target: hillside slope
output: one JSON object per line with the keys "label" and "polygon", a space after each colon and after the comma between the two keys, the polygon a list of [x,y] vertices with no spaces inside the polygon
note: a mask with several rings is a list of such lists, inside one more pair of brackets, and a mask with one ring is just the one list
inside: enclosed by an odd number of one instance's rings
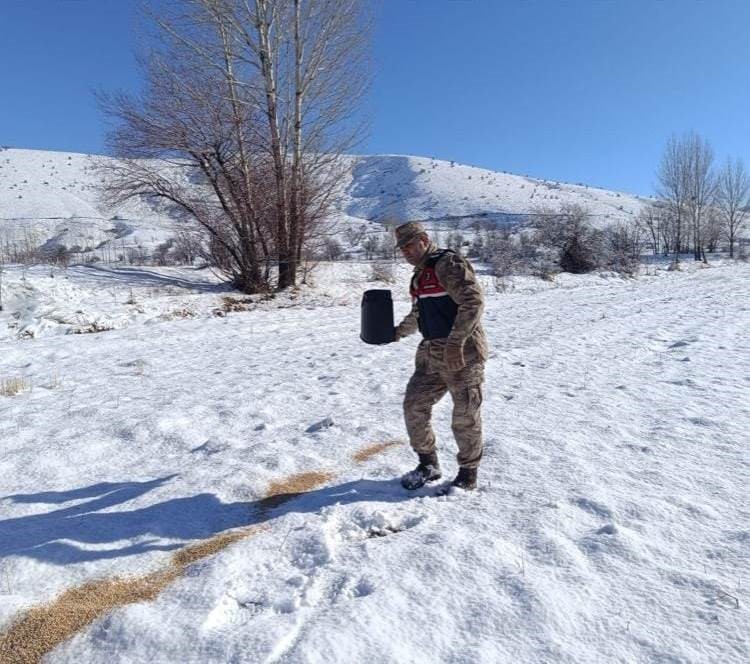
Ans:
{"label": "hillside slope", "polygon": [[541,180],[444,161],[419,157],[392,155],[358,156],[352,160],[351,181],[341,202],[341,208],[354,217],[379,220],[394,219],[442,220],[447,218],[529,213],[540,206],[555,208],[564,203],[583,205],[602,223],[631,217],[639,212],[644,201],[637,196],[579,185],[573,185]]}
{"label": "hillside slope", "polygon": [[[509,215],[528,213],[539,207],[556,207],[563,203],[577,203],[589,208],[598,224],[629,218],[638,213],[644,201],[636,196],[578,185],[562,184],[420,157],[389,155],[346,157],[347,174],[341,184],[333,215],[351,224],[418,219],[434,222],[482,217],[502,221]],[[146,203],[134,202],[110,210],[103,205],[99,193],[101,178],[90,155],[14,149],[0,150],[0,242],[30,241],[37,246],[50,242],[70,248],[110,247],[114,254],[122,253],[125,248],[140,245],[148,252],[173,235],[181,225]]]}

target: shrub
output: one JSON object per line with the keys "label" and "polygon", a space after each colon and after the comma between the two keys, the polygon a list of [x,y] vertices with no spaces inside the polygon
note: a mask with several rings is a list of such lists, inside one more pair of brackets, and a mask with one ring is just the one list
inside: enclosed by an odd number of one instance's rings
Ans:
{"label": "shrub", "polygon": [[587,273],[596,269],[599,265],[599,260],[591,244],[587,243],[583,237],[575,236],[569,239],[560,251],[560,256],[559,260],[561,269],[566,272],[577,274]]}
{"label": "shrub", "polygon": [[337,261],[341,258],[344,252],[342,245],[335,237],[329,237],[324,239],[324,254],[326,259],[330,261]]}
{"label": "shrub", "polygon": [[616,271],[623,274],[632,275],[636,273],[639,263],[642,240],[641,228],[635,223],[621,223],[607,229],[606,235],[608,247],[607,265]]}
{"label": "shrub", "polygon": [[579,274],[589,272],[601,266],[605,253],[604,234],[591,226],[588,211],[579,205],[562,205],[558,212],[540,211],[534,222],[536,242],[557,252],[557,262],[563,271]]}
{"label": "shrub", "polygon": [[379,261],[372,264],[371,269],[371,280],[376,281],[381,281],[385,283],[395,283],[394,266],[392,262],[384,261]]}
{"label": "shrub", "polygon": [[22,377],[18,378],[0,379],[0,395],[9,397],[30,389],[30,384],[28,380]]}

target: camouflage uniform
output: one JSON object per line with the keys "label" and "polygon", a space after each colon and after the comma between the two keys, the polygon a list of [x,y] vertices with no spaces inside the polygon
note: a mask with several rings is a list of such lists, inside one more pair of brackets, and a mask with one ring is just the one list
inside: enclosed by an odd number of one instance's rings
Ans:
{"label": "camouflage uniform", "polygon": [[[452,428],[459,450],[457,457],[459,466],[475,470],[479,465],[483,449],[481,422],[482,387],[484,378],[484,366],[488,353],[486,338],[480,321],[483,310],[483,295],[471,264],[458,254],[449,251],[442,254],[436,245],[430,244],[424,259],[415,269],[412,281],[413,306],[411,311],[396,328],[396,340],[409,335],[419,330],[419,313],[418,298],[414,297],[415,287],[427,265],[433,262],[434,274],[452,301],[455,315],[449,334],[442,338],[423,339],[418,348],[415,361],[416,369],[407,386],[404,402],[405,421],[412,448],[419,454],[430,454],[436,450],[436,440],[430,421],[433,406],[449,391],[453,400]],[[457,370],[448,370],[445,358],[446,345],[462,348],[465,365]]]}

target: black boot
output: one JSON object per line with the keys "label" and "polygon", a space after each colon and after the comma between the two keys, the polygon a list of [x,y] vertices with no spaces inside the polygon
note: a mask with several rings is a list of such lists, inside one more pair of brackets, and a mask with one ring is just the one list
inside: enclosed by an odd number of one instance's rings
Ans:
{"label": "black boot", "polygon": [[452,486],[465,490],[474,490],[477,485],[477,469],[473,468],[459,467],[458,473],[452,483]]}
{"label": "black boot", "polygon": [[423,486],[427,483],[440,479],[441,475],[437,453],[434,452],[429,454],[419,454],[419,464],[415,469],[402,476],[401,481],[403,487],[409,490],[414,490]]}

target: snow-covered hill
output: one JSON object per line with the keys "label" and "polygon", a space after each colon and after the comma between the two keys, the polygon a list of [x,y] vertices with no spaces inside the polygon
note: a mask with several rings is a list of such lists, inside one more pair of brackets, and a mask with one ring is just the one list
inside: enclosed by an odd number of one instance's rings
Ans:
{"label": "snow-covered hill", "polygon": [[174,221],[141,202],[127,204],[114,209],[108,209],[102,204],[99,191],[101,176],[95,171],[92,156],[84,154],[26,150],[6,149],[0,151],[0,242],[18,243],[29,242],[38,247],[50,242],[68,247],[92,248],[108,246],[114,251],[139,245],[151,249],[175,234],[178,227]]}
{"label": "snow-covered hill", "polygon": [[[226,295],[200,270],[97,268],[11,268],[3,277],[14,299],[0,315],[0,327],[37,323],[34,336],[0,335],[0,661],[37,661],[35,654],[53,649],[45,662],[128,663],[473,663],[749,662],[748,629],[750,526],[748,445],[750,378],[750,266],[730,263],[678,272],[651,269],[638,279],[562,275],[553,283],[518,278],[516,292],[497,294],[488,279],[485,323],[491,347],[483,409],[486,447],[477,493],[437,498],[429,488],[408,495],[396,478],[416,461],[406,443],[401,413],[402,392],[413,367],[415,337],[387,346],[365,346],[358,338],[359,297],[368,284],[364,266],[338,262],[317,272],[317,287],[280,300],[236,298],[221,316],[215,310]],[[455,470],[449,401],[434,409],[441,459],[449,477]],[[395,288],[397,315],[408,311],[405,265]],[[52,331],[107,329],[111,332],[57,335]]]}
{"label": "snow-covered hill", "polygon": [[[601,224],[636,215],[644,202],[636,196],[583,186],[551,182],[420,157],[385,155],[347,158],[347,177],[341,184],[335,215],[352,224],[418,219],[433,221],[487,218],[502,221],[510,214],[528,213],[539,207],[557,207],[563,203],[578,203],[587,207]],[[99,195],[100,176],[94,169],[91,155],[14,149],[0,150],[0,242],[30,242],[37,246],[50,242],[70,248],[110,248],[112,256],[122,254],[126,248],[141,245],[147,252],[174,235],[180,224],[144,203],[132,203],[113,209],[104,208]]]}
{"label": "snow-covered hill", "polygon": [[602,223],[631,217],[639,212],[645,201],[637,196],[579,185],[573,185],[488,170],[430,158],[393,155],[354,157],[351,171],[352,176],[341,204],[342,209],[354,217],[379,220],[397,220],[414,219],[438,221],[451,218],[501,217],[505,215],[529,213],[540,207],[556,208],[565,203],[575,203],[584,206]]}

